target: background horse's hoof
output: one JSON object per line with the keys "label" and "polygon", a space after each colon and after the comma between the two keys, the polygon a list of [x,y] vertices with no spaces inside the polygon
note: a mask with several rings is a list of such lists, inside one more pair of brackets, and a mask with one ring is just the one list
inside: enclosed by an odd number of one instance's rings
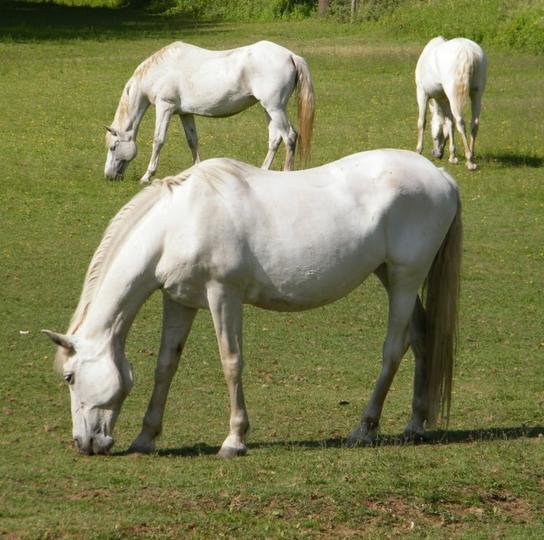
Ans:
{"label": "background horse's hoof", "polygon": [[136,438],[127,451],[127,453],[149,454],[155,452],[155,445],[154,441],[144,440],[140,436]]}
{"label": "background horse's hoof", "polygon": [[449,163],[454,164],[458,164],[459,161],[457,157],[455,156],[451,156],[448,161]]}
{"label": "background horse's hoof", "polygon": [[473,162],[467,161],[466,164],[466,168],[471,171],[472,171],[477,169],[477,165]]}

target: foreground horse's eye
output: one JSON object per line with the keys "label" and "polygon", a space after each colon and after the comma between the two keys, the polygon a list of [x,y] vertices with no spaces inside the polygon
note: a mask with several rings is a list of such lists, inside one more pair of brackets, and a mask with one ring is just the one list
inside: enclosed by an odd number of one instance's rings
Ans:
{"label": "foreground horse's eye", "polygon": [[70,385],[73,384],[74,380],[74,374],[71,372],[64,374],[64,379],[66,382],[66,383]]}

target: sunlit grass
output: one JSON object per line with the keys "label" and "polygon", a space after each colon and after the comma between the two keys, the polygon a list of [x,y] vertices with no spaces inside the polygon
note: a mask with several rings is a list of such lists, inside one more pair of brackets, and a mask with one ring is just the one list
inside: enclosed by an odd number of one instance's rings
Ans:
{"label": "sunlit grass", "polygon": [[[249,457],[225,463],[212,457],[228,431],[227,399],[209,314],[199,313],[171,393],[157,455],[84,458],[70,448],[69,394],[51,367],[53,349],[38,331],[45,326],[64,331],[78,299],[86,267],[109,219],[140,187],[137,182],[149,160],[154,112],[147,113],[139,136],[140,152],[123,182],[107,183],[102,177],[105,155],[103,126],[110,123],[123,85],[139,62],[175,37],[210,48],[226,48],[264,38],[279,42],[306,56],[312,70],[318,103],[312,158],[314,166],[360,150],[384,147],[415,148],[416,105],[413,70],[421,44],[372,39],[339,26],[306,22],[289,24],[261,24],[168,28],[143,38],[119,33],[114,41],[93,38],[0,43],[0,154],[2,158],[0,268],[3,280],[0,336],[4,346],[0,356],[0,535],[28,537],[276,537],[393,536],[540,537],[542,532],[543,387],[544,158],[540,117],[543,106],[541,58],[489,50],[489,82],[483,105],[476,172],[470,173],[461,165],[447,168],[460,182],[464,212],[465,233],[460,346],[449,435],[440,443],[415,447],[396,444],[409,412],[413,362],[408,354],[388,397],[382,421],[383,446],[352,450],[341,443],[356,421],[378,374],[386,316],[386,297],[374,278],[338,304],[306,313],[276,314],[249,308],[245,311],[246,392],[252,426]],[[160,300],[154,296],[141,312],[130,335],[126,353],[135,366],[136,385],[118,422],[116,450],[125,450],[137,433],[149,396],[160,330]],[[267,137],[263,112],[257,106],[230,119],[197,119],[203,157],[230,156],[260,165],[266,151]],[[174,173],[190,166],[190,153],[175,121],[160,159],[159,176]]]}

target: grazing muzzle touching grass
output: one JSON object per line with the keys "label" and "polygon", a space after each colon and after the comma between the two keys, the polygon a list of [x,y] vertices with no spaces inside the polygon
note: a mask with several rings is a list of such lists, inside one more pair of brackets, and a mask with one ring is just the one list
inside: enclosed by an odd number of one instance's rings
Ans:
{"label": "grazing muzzle touching grass", "polygon": [[110,180],[118,180],[122,179],[129,162],[135,158],[137,154],[137,147],[132,135],[128,133],[117,131],[112,128],[107,128],[106,143],[108,149],[104,173],[106,178]]}

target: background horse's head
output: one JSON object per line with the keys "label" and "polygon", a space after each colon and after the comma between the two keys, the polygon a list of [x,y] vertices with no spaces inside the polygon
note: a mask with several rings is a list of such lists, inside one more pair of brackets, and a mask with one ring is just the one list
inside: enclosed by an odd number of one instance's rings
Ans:
{"label": "background horse's head", "polygon": [[136,157],[137,153],[137,147],[134,138],[134,133],[120,131],[110,127],[106,127],[106,145],[108,150],[104,173],[107,179],[112,180],[122,179],[128,163]]}
{"label": "background horse's head", "polygon": [[75,336],[65,335],[46,330],[42,331],[59,347],[57,354],[56,361],[70,390],[74,446],[84,454],[106,454],[114,444],[112,433],[123,402],[133,386],[132,368],[125,358],[115,358],[110,344],[99,348],[90,342]]}
{"label": "background horse's head", "polygon": [[432,155],[438,159],[442,158],[446,141],[448,137],[448,130],[447,121],[442,109],[434,99],[430,99],[430,108],[432,117],[431,122],[431,133],[433,145]]}

